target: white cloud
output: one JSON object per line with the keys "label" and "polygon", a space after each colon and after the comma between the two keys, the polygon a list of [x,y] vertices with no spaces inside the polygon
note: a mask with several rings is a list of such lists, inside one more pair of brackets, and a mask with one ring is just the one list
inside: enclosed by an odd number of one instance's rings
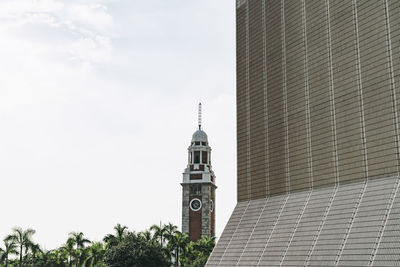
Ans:
{"label": "white cloud", "polygon": [[99,31],[103,31],[108,30],[112,23],[112,17],[108,14],[108,10],[106,6],[101,4],[92,4],[88,5],[80,4],[74,4],[66,7],[66,12],[68,17],[73,19],[74,21],[98,30]]}
{"label": "white cloud", "polygon": [[107,62],[110,59],[112,50],[111,40],[108,34],[112,28],[113,22],[112,17],[108,12],[107,8],[102,4],[84,4],[68,2],[62,2],[54,0],[26,0],[16,1],[13,0],[9,1],[1,1],[0,6],[0,40],[4,43],[24,43],[24,49],[20,50],[21,46],[10,45],[8,50],[3,50],[3,54],[13,54],[14,57],[19,55],[26,59],[27,52],[32,56],[40,50],[40,60],[46,59],[57,58],[59,63],[79,65],[85,68],[89,67],[93,64],[99,64]]}
{"label": "white cloud", "polygon": [[64,6],[64,4],[54,0],[17,0],[19,1],[11,0],[3,0],[0,4],[0,16],[14,16],[19,14],[23,14],[27,12],[53,12],[61,10]]}

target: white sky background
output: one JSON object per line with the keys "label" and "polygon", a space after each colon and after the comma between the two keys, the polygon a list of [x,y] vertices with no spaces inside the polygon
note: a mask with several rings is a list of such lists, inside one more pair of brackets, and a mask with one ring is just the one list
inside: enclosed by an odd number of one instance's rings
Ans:
{"label": "white sky background", "polygon": [[1,202],[0,239],[9,234],[14,226],[29,227],[38,230],[33,239],[48,250],[63,245],[70,231],[82,231],[91,240],[101,240],[118,223],[126,225],[132,230],[140,231],[162,220],[181,226],[181,187],[182,173],[187,163],[187,148],[197,123],[197,102],[203,102],[204,129],[207,133],[213,150],[213,167],[217,177],[217,237],[221,234],[236,202],[235,83],[235,3],[231,0],[153,0],[149,1],[125,0],[0,0],[0,196]]}

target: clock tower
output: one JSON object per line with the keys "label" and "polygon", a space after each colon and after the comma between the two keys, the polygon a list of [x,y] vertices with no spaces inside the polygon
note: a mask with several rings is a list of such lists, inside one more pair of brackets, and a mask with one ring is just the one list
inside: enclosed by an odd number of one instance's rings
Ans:
{"label": "clock tower", "polygon": [[198,130],[193,134],[190,146],[188,148],[188,164],[183,174],[182,190],[182,232],[188,233],[191,240],[196,241],[203,236],[215,237],[215,190],[217,187],[215,184],[215,176],[212,170],[211,163],[211,147],[209,146],[207,134],[203,131],[201,123],[201,102],[199,105],[199,117]]}

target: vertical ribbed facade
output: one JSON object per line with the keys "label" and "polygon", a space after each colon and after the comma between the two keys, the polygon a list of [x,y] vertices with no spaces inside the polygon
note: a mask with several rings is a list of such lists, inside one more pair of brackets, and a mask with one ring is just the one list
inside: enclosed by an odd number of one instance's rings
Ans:
{"label": "vertical ribbed facade", "polygon": [[400,266],[400,182],[399,178],[400,120],[400,1],[390,0],[236,0],[237,60],[237,206],[206,266]]}
{"label": "vertical ribbed facade", "polygon": [[257,0],[237,2],[237,97],[238,201],[252,200],[278,194],[369,178],[389,177],[398,174],[399,76],[399,1],[376,1],[358,0],[334,1],[330,0],[310,1]]}

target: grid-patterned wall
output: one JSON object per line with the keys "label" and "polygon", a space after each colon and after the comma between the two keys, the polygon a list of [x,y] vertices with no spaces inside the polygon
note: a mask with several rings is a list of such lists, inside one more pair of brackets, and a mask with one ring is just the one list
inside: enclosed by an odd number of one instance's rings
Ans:
{"label": "grid-patterned wall", "polygon": [[388,0],[371,1],[367,0],[295,0],[249,0],[237,2],[237,106],[238,202],[264,198],[273,195],[371,178],[388,177],[398,175],[399,159],[400,67],[400,1]]}
{"label": "grid-patterned wall", "polygon": [[263,199],[251,200],[238,203],[223,233],[209,259],[206,266],[241,266],[245,267],[256,266],[400,266],[400,179],[396,177],[389,177],[356,182],[300,191],[289,194],[271,196]]}

